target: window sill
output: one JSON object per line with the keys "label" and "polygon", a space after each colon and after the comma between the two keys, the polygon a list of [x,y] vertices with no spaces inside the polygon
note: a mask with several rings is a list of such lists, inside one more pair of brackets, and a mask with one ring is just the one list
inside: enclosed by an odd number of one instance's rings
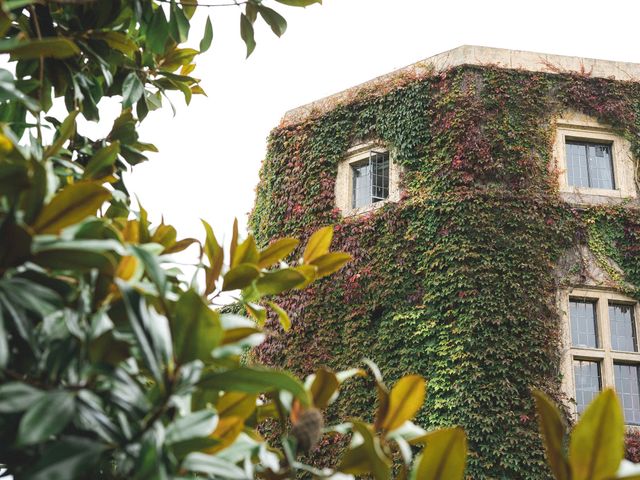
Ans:
{"label": "window sill", "polygon": [[364,215],[375,211],[379,209],[392,201],[388,199],[386,200],[377,202],[348,210],[343,212],[342,216],[345,218],[356,217]]}

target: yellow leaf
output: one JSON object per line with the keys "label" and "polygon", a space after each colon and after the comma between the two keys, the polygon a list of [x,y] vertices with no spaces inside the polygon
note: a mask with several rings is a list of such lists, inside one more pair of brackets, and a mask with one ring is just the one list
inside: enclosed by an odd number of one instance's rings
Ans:
{"label": "yellow leaf", "polygon": [[323,368],[321,368],[316,371],[314,380],[311,385],[310,392],[313,400],[313,404],[318,408],[327,408],[331,399],[339,387],[339,382],[335,374],[332,372]]}
{"label": "yellow leaf", "polygon": [[251,284],[253,280],[259,276],[259,271],[254,265],[246,264],[240,264],[227,272],[224,276],[222,290],[225,291],[241,289]]}
{"label": "yellow leaf", "polygon": [[291,327],[291,321],[286,311],[274,302],[267,302],[274,312],[278,315],[279,321],[284,330],[285,331],[289,331]]}
{"label": "yellow leaf", "polygon": [[624,421],[621,407],[613,389],[606,389],[591,402],[581,416],[571,435],[569,447],[569,459],[572,475],[572,480],[599,480],[614,476],[624,455]]}
{"label": "yellow leaf", "polygon": [[343,252],[335,252],[331,253],[328,253],[317,258],[310,262],[313,265],[317,267],[317,278],[321,278],[337,271],[343,267],[348,262],[353,258],[350,254]]}
{"label": "yellow leaf", "polygon": [[132,256],[126,256],[122,257],[116,270],[115,276],[124,280],[128,281],[133,277],[136,272],[139,263],[136,257]]}
{"label": "yellow leaf", "polygon": [[299,243],[299,240],[292,238],[282,238],[275,241],[259,253],[258,268],[266,268],[272,265],[286,257],[296,248]]}
{"label": "yellow leaf", "polygon": [[316,231],[310,238],[305,249],[303,256],[304,263],[310,263],[315,259],[327,253],[333,237],[333,226],[327,226]]}
{"label": "yellow leaf", "polygon": [[256,396],[257,395],[239,392],[228,392],[222,396],[216,405],[216,409],[220,418],[231,417],[237,417],[243,419],[243,420],[252,415],[256,408]]}
{"label": "yellow leaf", "polygon": [[534,397],[538,416],[538,421],[549,465],[557,480],[570,480],[570,468],[564,453],[563,445],[565,430],[560,414],[557,408],[542,391],[535,390],[532,392]]}
{"label": "yellow leaf", "polygon": [[231,261],[231,268],[243,263],[252,264],[257,264],[259,256],[255,242],[254,238],[250,235],[245,241],[240,244],[234,252]]}
{"label": "yellow leaf", "polygon": [[416,473],[415,478],[422,480],[463,480],[467,453],[467,444],[466,437],[463,430],[459,428],[447,428],[428,433],[425,437],[426,446],[423,451],[421,456],[416,462]]}
{"label": "yellow leaf", "polygon": [[424,401],[426,382],[421,376],[415,375],[409,375],[401,378],[391,390],[389,397],[388,408],[381,427],[388,432],[399,427],[406,421],[411,420],[421,407]]}
{"label": "yellow leaf", "polygon": [[42,211],[35,220],[32,227],[37,233],[57,233],[62,229],[70,225],[77,223],[90,215],[94,215],[98,209],[111,195],[107,189],[95,183],[84,183],[70,184],[62,189]]}
{"label": "yellow leaf", "polygon": [[224,418],[220,418],[215,431],[211,435],[211,437],[221,442],[210,448],[205,450],[206,453],[213,454],[230,446],[242,431],[244,427],[244,420],[238,417],[228,417]]}

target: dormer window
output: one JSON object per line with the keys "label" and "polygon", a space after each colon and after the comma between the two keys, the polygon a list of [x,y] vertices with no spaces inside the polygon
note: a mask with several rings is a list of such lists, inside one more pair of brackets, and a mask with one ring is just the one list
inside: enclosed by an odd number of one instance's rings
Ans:
{"label": "dormer window", "polygon": [[400,196],[399,187],[399,167],[394,163],[393,156],[387,149],[376,143],[358,145],[349,149],[347,157],[339,163],[335,189],[336,205],[342,212],[344,216],[351,216],[370,211],[390,201],[398,201]]}
{"label": "dormer window", "polygon": [[581,187],[605,189],[615,190],[615,185],[612,155],[612,144],[566,140],[567,172],[568,183],[570,186]]}

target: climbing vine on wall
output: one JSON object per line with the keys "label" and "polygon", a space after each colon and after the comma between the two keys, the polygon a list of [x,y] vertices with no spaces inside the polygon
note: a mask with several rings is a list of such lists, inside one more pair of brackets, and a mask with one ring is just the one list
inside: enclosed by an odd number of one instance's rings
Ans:
{"label": "climbing vine on wall", "polygon": [[[292,125],[283,124],[271,133],[267,158],[263,165],[251,226],[261,243],[282,235],[306,236],[321,224],[336,223],[336,248],[353,253],[354,261],[337,276],[283,301],[294,318],[292,330],[285,334],[277,328],[255,354],[261,360],[309,375],[319,364],[342,369],[362,357],[372,358],[390,379],[406,373],[420,373],[429,379],[427,402],[418,420],[426,427],[460,425],[468,432],[471,450],[467,473],[473,478],[545,478],[549,476],[534,417],[530,388],[541,388],[560,400],[559,316],[554,297],[561,280],[554,269],[564,252],[579,245],[588,246],[604,269],[614,277],[624,292],[638,298],[636,286],[640,286],[640,216],[635,205],[577,208],[560,200],[551,156],[555,117],[569,107],[599,119],[630,140],[635,156],[640,152],[640,86],[582,75],[532,73],[486,67],[460,67],[449,71],[415,78],[390,79],[388,87],[357,96],[328,112]],[[403,169],[402,199],[366,215],[343,219],[334,204],[334,187],[337,165],[351,145],[373,139],[383,142]],[[329,414],[342,419],[347,412],[367,412],[373,399],[365,379],[350,385],[339,408]],[[326,444],[316,454],[318,463],[332,463],[332,445]]]}

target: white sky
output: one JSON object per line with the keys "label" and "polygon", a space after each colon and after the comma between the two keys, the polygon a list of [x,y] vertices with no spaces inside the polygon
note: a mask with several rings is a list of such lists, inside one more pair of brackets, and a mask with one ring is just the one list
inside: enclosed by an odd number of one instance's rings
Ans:
{"label": "white sky", "polygon": [[[196,96],[188,108],[181,100],[176,103],[178,114],[173,118],[170,108],[151,113],[143,124],[141,140],[154,143],[161,149],[147,163],[137,166],[127,183],[155,220],[161,214],[184,236],[203,236],[199,218],[204,218],[212,224],[216,233],[228,236],[233,218],[238,217],[242,227],[254,200],[254,190],[269,131],[277,125],[286,110],[336,92],[419,60],[464,44],[471,44],[605,59],[640,62],[640,41],[637,24],[640,13],[640,2],[629,0],[592,1],[588,0],[540,0],[527,2],[488,0],[324,0],[324,4],[302,9],[288,7],[265,0],[266,5],[274,6],[288,20],[289,28],[280,40],[263,24],[256,28],[257,49],[247,61],[239,32],[239,9],[235,7],[205,9],[213,16],[214,40],[211,50],[200,57],[194,76],[200,77],[209,97]],[[198,44],[202,30],[202,17],[191,32],[194,45]]]}

